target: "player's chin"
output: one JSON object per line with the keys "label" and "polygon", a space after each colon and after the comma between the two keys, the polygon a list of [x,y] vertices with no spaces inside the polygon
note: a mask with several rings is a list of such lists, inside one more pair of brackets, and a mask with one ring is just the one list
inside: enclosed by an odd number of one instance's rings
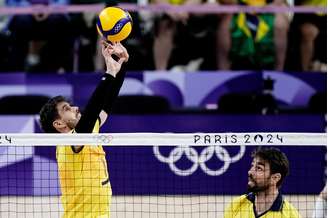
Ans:
{"label": "player's chin", "polygon": [[248,182],[247,187],[247,192],[255,192],[256,188],[255,184],[251,182]]}

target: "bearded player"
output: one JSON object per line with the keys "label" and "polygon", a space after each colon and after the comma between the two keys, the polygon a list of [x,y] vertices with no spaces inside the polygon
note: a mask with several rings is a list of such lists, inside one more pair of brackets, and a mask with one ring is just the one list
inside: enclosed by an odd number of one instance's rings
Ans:
{"label": "bearded player", "polygon": [[[62,196],[61,200],[64,210],[63,218],[69,218],[82,217],[87,218],[110,217],[110,207],[112,191],[109,180],[109,176],[105,157],[105,153],[101,145],[97,146],[58,146],[56,151]],[[125,73],[121,68],[123,63],[128,61],[129,56],[127,50],[119,43],[109,44],[103,41],[102,44],[102,53],[104,57],[107,69],[88,102],[83,112],[80,112],[78,107],[71,105],[63,96],[58,96],[51,99],[43,106],[40,112],[40,122],[43,129],[46,133],[98,133],[101,125],[105,122],[115,100],[123,83]]]}

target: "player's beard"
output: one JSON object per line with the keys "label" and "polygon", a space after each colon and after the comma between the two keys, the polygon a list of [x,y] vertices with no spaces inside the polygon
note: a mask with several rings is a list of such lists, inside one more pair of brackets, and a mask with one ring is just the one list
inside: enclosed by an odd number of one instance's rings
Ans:
{"label": "player's beard", "polygon": [[267,178],[266,183],[262,185],[260,185],[251,177],[249,177],[249,179],[253,184],[254,185],[249,185],[248,183],[247,188],[247,192],[251,192],[255,193],[262,192],[268,189],[270,185],[269,184],[269,178]]}
{"label": "player's beard", "polygon": [[67,126],[71,129],[74,129],[79,121],[81,117],[81,113],[77,113],[75,118],[74,119],[70,119],[66,122]]}

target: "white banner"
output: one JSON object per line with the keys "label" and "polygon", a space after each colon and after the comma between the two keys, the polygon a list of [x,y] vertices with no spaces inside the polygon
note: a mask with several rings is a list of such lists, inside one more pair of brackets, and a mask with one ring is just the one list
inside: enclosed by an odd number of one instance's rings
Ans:
{"label": "white banner", "polygon": [[98,134],[53,134],[33,133],[29,134],[17,133],[0,133],[0,146],[48,146],[61,145],[65,146],[78,145],[89,145],[134,146],[176,146],[180,145],[193,146],[229,145],[235,146],[246,145],[260,146],[271,145],[318,146],[327,146],[327,137],[326,133],[284,133],[274,132],[272,133],[114,133],[108,134],[104,133]]}

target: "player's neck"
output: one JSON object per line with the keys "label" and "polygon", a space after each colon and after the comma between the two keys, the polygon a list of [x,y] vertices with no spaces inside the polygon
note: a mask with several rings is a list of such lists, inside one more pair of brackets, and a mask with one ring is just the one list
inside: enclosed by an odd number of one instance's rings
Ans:
{"label": "player's neck", "polygon": [[256,193],[255,203],[256,211],[257,209],[257,214],[260,214],[270,209],[273,203],[277,197],[279,193],[279,190],[275,187],[270,187],[266,190],[261,192]]}

